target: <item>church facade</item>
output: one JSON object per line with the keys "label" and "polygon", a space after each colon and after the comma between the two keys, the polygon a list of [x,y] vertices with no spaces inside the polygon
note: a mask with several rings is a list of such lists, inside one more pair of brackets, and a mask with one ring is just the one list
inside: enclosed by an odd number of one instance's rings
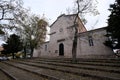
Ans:
{"label": "church facade", "polygon": [[57,19],[50,27],[50,41],[44,43],[41,48],[36,49],[34,52],[33,56],[36,57],[64,57],[71,58],[72,56],[72,49],[74,34],[75,30],[74,25],[74,21],[76,17],[77,28],[78,32],[77,38],[78,36],[77,45],[77,58],[85,58],[100,57],[109,56],[113,54],[112,50],[103,44],[107,38],[105,36],[106,32],[105,28],[101,28],[89,31],[87,31],[79,17],[74,14],[70,15],[68,15],[62,14],[64,15],[60,15]]}

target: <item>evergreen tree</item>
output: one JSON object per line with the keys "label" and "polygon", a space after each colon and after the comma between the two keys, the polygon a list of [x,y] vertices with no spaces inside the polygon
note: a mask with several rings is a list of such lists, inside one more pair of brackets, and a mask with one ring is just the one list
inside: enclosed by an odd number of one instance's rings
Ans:
{"label": "evergreen tree", "polygon": [[8,54],[12,53],[13,59],[14,57],[14,53],[18,53],[17,52],[22,50],[22,42],[20,41],[20,37],[14,34],[10,36],[10,39],[9,37],[7,41],[5,45],[4,43],[3,46],[4,49],[2,53],[4,54]]}
{"label": "evergreen tree", "polygon": [[107,28],[108,36],[111,37],[111,42],[108,42],[109,44],[107,45],[111,45],[111,43],[113,44],[116,40],[116,38],[118,43],[116,47],[116,48],[120,48],[120,0],[115,0],[115,3],[111,5],[110,4],[110,9],[108,9],[112,12],[111,13],[108,20],[108,27]]}

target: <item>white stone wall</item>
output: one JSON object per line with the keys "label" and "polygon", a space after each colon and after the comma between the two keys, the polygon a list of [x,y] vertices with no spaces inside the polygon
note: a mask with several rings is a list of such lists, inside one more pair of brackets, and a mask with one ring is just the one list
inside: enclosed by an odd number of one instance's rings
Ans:
{"label": "white stone wall", "polygon": [[41,46],[36,49],[34,49],[33,56],[34,57],[38,57],[50,55],[48,53],[49,42],[45,42],[45,43],[41,45]]}
{"label": "white stone wall", "polygon": [[[112,55],[113,54],[112,50],[103,44],[107,38],[105,37],[106,33],[106,32],[105,28],[101,28],[101,29],[94,30],[83,33],[80,34],[78,39],[77,52],[77,57],[98,57]],[[92,36],[93,40],[93,46],[91,46],[89,45],[88,36]]]}
{"label": "white stone wall", "polygon": [[50,33],[55,33],[51,35],[50,35],[49,50],[49,54],[53,56],[53,57],[58,56],[59,56],[59,44],[63,43],[64,45],[64,56],[69,56],[71,51],[71,49],[69,45],[70,45],[69,41],[70,42],[69,38],[71,35],[69,33],[69,29],[67,29],[68,27],[73,26],[74,22],[73,24],[74,20],[74,16],[68,16],[70,17],[66,16],[63,15],[63,16],[58,17],[58,18],[54,24],[53,22],[53,25],[51,27]]}
{"label": "white stone wall", "polygon": [[[74,26],[73,28],[74,22],[76,15],[63,15],[59,17],[58,18],[51,26],[50,34],[51,32],[49,46],[49,50],[48,54],[52,55],[54,57],[59,56],[59,46],[62,42],[64,45],[64,57],[70,57],[72,56],[71,51],[72,53],[72,46],[73,40],[72,42],[74,35]],[[79,18],[77,20],[78,24],[78,28],[79,32],[83,32],[87,30],[86,29],[82,23],[81,22]]]}

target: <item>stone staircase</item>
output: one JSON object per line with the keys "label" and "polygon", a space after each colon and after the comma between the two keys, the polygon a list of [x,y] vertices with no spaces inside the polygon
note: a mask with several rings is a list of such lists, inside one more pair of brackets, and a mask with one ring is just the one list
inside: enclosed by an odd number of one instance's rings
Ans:
{"label": "stone staircase", "polygon": [[8,78],[11,80],[45,80],[120,80],[120,60],[118,59],[79,59],[76,61],[78,62],[73,64],[71,61],[73,59],[69,58],[37,58],[33,59],[25,59],[13,60],[0,62],[0,71],[4,72],[0,74],[7,76],[6,78],[10,77]]}

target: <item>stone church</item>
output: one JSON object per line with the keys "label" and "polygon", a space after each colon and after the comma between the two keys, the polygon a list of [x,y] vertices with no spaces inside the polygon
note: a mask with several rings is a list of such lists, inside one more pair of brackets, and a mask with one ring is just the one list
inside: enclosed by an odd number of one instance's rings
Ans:
{"label": "stone church", "polygon": [[[69,15],[61,14],[63,15],[60,15],[57,19],[50,27],[50,41],[46,42],[42,45],[42,47],[36,49],[34,52],[33,56],[36,57],[62,57],[71,58],[72,56],[72,48],[74,33],[75,32],[74,25],[74,21],[76,17],[76,15],[75,14]],[[77,23],[78,33],[77,38],[78,36],[77,49],[77,58],[88,58],[97,57],[95,58],[109,56],[113,54],[112,50],[103,44],[107,38],[105,37],[106,31],[104,26],[104,28],[94,29],[96,30],[87,31],[87,30],[83,24],[80,18],[78,16],[76,22]]]}

